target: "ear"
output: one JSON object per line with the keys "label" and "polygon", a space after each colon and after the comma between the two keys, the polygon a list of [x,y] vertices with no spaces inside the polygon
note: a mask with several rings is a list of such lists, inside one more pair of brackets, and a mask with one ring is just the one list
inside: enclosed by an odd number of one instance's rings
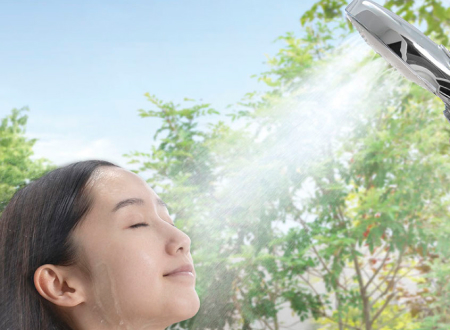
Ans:
{"label": "ear", "polygon": [[34,283],[37,290],[41,296],[56,305],[64,307],[74,307],[87,300],[86,299],[85,291],[86,289],[86,283],[83,282],[81,277],[77,276],[79,272],[71,271],[66,267],[58,266],[47,264],[41,266],[35,271],[34,278]]}

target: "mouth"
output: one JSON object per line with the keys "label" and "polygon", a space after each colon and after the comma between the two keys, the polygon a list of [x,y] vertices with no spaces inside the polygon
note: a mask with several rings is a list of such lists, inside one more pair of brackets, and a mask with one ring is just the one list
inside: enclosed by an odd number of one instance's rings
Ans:
{"label": "mouth", "polygon": [[182,275],[194,276],[194,269],[192,264],[185,264],[180,267],[176,268],[169,272],[163,275],[163,276]]}
{"label": "mouth", "polygon": [[165,277],[169,277],[182,276],[195,277],[193,273],[191,272],[175,272],[177,273],[173,273],[166,275],[163,276]]}

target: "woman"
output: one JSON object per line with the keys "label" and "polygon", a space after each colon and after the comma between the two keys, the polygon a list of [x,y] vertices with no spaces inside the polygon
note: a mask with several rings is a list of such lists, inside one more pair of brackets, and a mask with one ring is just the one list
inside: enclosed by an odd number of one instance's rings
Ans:
{"label": "woman", "polygon": [[137,175],[108,162],[94,160],[74,163],[52,171],[18,191],[9,202],[0,219],[0,329],[18,330],[53,329],[90,330],[111,329],[162,330],[175,323],[191,318],[199,311],[200,303],[195,288],[195,273],[190,252],[190,237],[175,227],[164,204],[153,190]]}

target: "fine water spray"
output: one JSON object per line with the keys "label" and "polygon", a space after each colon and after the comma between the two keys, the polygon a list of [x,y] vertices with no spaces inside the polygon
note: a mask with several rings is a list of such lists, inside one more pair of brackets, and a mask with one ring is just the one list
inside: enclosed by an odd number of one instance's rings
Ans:
{"label": "fine water spray", "polygon": [[356,28],[367,43],[390,64],[398,70],[403,76],[439,97],[445,104],[444,115],[450,123],[450,52],[442,45],[438,45],[412,25],[397,15],[371,0],[354,0],[345,9],[348,18]]}

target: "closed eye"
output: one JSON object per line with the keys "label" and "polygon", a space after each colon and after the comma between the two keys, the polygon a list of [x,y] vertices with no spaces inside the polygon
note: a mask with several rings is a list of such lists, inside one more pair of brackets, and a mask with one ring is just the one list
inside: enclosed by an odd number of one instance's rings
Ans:
{"label": "closed eye", "polygon": [[[140,223],[136,224],[129,227],[134,229],[135,228],[148,226],[148,224],[146,223]],[[171,225],[175,227],[177,226],[173,225]]]}
{"label": "closed eye", "polygon": [[136,224],[132,226],[129,227],[131,228],[135,228],[147,226],[149,225],[146,223],[139,223],[137,224]]}

